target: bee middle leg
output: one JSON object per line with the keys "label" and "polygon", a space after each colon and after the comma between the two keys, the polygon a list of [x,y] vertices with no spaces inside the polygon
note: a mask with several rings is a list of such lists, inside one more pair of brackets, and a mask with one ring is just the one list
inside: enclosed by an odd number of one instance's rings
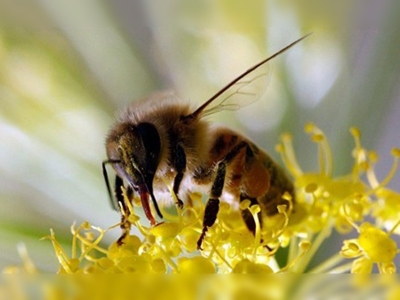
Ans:
{"label": "bee middle leg", "polygon": [[177,202],[176,205],[180,208],[184,207],[183,206],[183,201],[179,198],[178,194],[180,185],[182,181],[186,167],[186,155],[182,146],[178,144],[175,148],[175,155],[173,164],[177,172],[177,174],[174,180],[173,189],[174,192],[177,198]]}
{"label": "bee middle leg", "polygon": [[235,146],[233,148],[218,164],[216,176],[213,183],[211,190],[211,194],[209,199],[206,205],[204,214],[203,223],[203,227],[202,232],[198,241],[197,242],[197,249],[202,250],[201,246],[209,227],[210,227],[215,223],[219,209],[219,199],[222,193],[225,181],[226,173],[226,168],[244,148],[248,147],[248,143],[246,141],[242,141]]}
{"label": "bee middle leg", "polygon": [[[256,223],[254,217],[248,209],[246,209],[241,211],[241,214],[246,226],[253,235],[255,235],[256,229]],[[250,206],[252,206],[256,204],[259,204],[256,198],[252,198],[247,196],[247,195],[242,193],[240,196],[240,202],[246,200],[250,201]],[[257,215],[258,220],[262,219],[261,218],[261,213],[260,211]],[[262,226],[262,222],[260,222],[260,226]]]}

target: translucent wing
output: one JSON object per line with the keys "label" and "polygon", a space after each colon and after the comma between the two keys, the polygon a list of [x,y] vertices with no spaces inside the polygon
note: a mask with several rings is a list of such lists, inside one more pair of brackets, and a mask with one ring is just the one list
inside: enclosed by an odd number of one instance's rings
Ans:
{"label": "translucent wing", "polygon": [[248,105],[257,101],[266,93],[270,80],[271,68],[271,64],[264,64],[259,68],[250,73],[242,79],[235,83],[222,93],[202,111],[199,117],[203,117],[225,110],[235,110]]}
{"label": "translucent wing", "polygon": [[185,117],[188,121],[215,113],[224,110],[234,110],[254,102],[260,98],[266,91],[268,84],[268,68],[267,63],[271,60],[284,52],[310,35],[311,34],[307,34],[260,62],[243,73],[228,84],[203,104],[191,114]]}

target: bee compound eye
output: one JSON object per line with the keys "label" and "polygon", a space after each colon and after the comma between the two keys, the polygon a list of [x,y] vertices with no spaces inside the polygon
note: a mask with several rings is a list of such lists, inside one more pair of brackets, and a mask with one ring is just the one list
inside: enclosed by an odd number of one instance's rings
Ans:
{"label": "bee compound eye", "polygon": [[145,153],[145,164],[144,169],[151,172],[154,172],[158,165],[161,149],[161,140],[158,131],[154,125],[149,123],[140,123],[137,127],[144,149]]}

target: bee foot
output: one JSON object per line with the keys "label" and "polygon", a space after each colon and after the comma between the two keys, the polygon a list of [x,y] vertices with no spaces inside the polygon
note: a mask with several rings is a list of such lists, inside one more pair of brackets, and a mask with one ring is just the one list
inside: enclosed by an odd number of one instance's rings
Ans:
{"label": "bee foot", "polygon": [[206,235],[208,229],[207,227],[203,227],[203,229],[198,241],[197,242],[197,249],[201,251],[204,249],[200,246],[202,246],[202,243]]}
{"label": "bee foot", "polygon": [[121,245],[125,244],[124,239],[126,238],[127,234],[125,233],[124,232],[118,240],[117,241],[117,245],[119,246],[123,246]]}
{"label": "bee foot", "polygon": [[184,204],[182,200],[178,199],[177,198],[177,202],[175,202],[175,204],[179,209],[183,209]]}
{"label": "bee foot", "polygon": [[156,227],[165,223],[164,221],[160,222],[157,223],[153,224],[152,223],[152,227]]}

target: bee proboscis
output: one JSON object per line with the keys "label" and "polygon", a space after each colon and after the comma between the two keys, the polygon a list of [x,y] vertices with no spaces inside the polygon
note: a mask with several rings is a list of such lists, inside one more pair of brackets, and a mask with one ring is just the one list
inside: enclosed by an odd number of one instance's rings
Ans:
{"label": "bee proboscis", "polygon": [[[294,200],[294,186],[285,173],[270,157],[247,138],[227,128],[220,126],[211,126],[203,117],[222,110],[240,107],[235,101],[240,101],[239,96],[246,94],[242,89],[255,80],[245,81],[241,80],[272,59],[281,54],[308,36],[308,34],[290,44],[246,71],[232,81],[193,111],[188,104],[178,102],[173,95],[160,93],[142,101],[134,103],[122,112],[107,136],[106,145],[108,159],[103,162],[103,172],[110,198],[113,199],[105,165],[112,164],[116,172],[115,189],[116,207],[121,210],[123,234],[119,240],[121,243],[130,230],[126,216],[126,207],[121,189],[126,181],[128,194],[137,193],[140,198],[144,212],[151,225],[157,224],[149,204],[150,198],[158,217],[163,218],[154,192],[165,190],[170,183],[177,198],[177,205],[182,206],[184,197],[182,189],[182,181],[187,180],[194,186],[207,186],[209,190],[209,197],[204,211],[203,226],[197,245],[200,250],[207,231],[215,222],[219,208],[220,198],[223,192],[230,193],[237,201],[250,200],[251,204],[259,204],[261,209],[258,216],[261,222],[263,218],[276,214],[278,205],[286,202],[282,195],[289,193]],[[245,210],[242,214],[245,223],[250,231],[255,232],[255,221],[249,212]],[[229,92],[234,86],[235,90],[223,98],[222,94]]]}

